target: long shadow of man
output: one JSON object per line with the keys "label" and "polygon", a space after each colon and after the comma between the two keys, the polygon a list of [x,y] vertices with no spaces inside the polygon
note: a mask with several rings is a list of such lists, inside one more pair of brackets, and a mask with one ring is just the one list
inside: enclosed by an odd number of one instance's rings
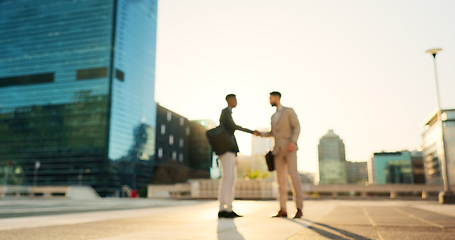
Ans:
{"label": "long shadow of man", "polygon": [[217,234],[217,239],[220,240],[245,240],[244,236],[239,232],[238,232],[236,224],[234,219],[219,219],[218,221]]}
{"label": "long shadow of man", "polygon": [[[348,231],[324,224],[312,221],[307,219],[298,220],[290,219],[286,219],[288,220],[311,230],[317,233],[322,236],[326,237],[330,239],[349,240],[349,239],[364,240],[371,240],[371,239]],[[332,230],[340,234],[340,235],[335,234],[325,230],[322,227]],[[305,224],[302,220],[309,222],[309,224]],[[339,236],[342,235],[344,236]]]}

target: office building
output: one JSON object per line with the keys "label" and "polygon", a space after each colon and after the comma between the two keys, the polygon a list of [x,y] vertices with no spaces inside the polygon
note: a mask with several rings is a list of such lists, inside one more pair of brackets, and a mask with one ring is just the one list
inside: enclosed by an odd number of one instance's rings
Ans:
{"label": "office building", "polygon": [[307,172],[303,173],[299,173],[299,174],[301,178],[301,182],[305,184],[314,184],[315,182],[315,173]]}
{"label": "office building", "polygon": [[329,130],[329,132],[321,138],[318,146],[319,156],[319,184],[347,184],[347,175],[345,153],[345,146],[342,140],[339,136],[335,134],[333,130]]}
{"label": "office building", "polygon": [[422,153],[417,151],[410,152],[411,151],[406,151],[392,152],[379,152],[375,153],[369,164],[369,182],[373,184],[424,184],[425,180],[423,176],[423,166]]}
{"label": "office building", "polygon": [[273,172],[269,172],[266,164],[264,155],[258,154],[249,156],[245,155],[239,155],[237,159],[237,178],[244,179],[273,179],[274,175]]}
{"label": "office building", "polygon": [[189,142],[188,165],[191,170],[191,178],[211,178],[211,169],[217,168],[216,157],[214,154],[206,136],[206,131],[217,126],[214,121],[208,120],[194,120],[189,122],[190,129]]}
{"label": "office building", "polygon": [[421,151],[412,151],[411,154],[411,160],[412,176],[412,180],[414,184],[425,184],[426,182],[425,172],[423,156],[423,152]]}
{"label": "office building", "polygon": [[[154,101],[157,0],[80,0],[76,1],[50,0],[5,0],[0,3],[0,166],[9,166],[10,170],[1,172],[0,178],[9,184],[38,185],[65,185],[80,184],[93,186],[102,196],[119,194],[122,184],[144,189],[150,181],[154,155],[156,109]],[[18,173],[13,180],[8,174],[12,169]]]}
{"label": "office building", "polygon": [[156,138],[155,169],[155,173],[153,177],[153,183],[162,184],[166,184],[184,182],[190,177],[190,170],[188,166],[188,153],[189,145],[190,125],[188,119],[158,104],[157,105],[157,117],[156,123],[157,129]]}
{"label": "office building", "polygon": [[[442,131],[440,122],[438,120],[437,113],[435,113],[426,121],[423,136],[423,159],[424,163],[426,180],[428,184],[442,184],[442,165],[441,160],[443,156],[442,139]],[[447,158],[446,160],[448,169],[449,179],[451,186],[455,186],[455,109],[448,109],[446,110],[442,110],[442,118],[444,126],[445,148]]]}
{"label": "office building", "polygon": [[347,170],[347,183],[350,184],[364,184],[368,182],[368,173],[367,162],[354,162],[348,161],[346,162]]}

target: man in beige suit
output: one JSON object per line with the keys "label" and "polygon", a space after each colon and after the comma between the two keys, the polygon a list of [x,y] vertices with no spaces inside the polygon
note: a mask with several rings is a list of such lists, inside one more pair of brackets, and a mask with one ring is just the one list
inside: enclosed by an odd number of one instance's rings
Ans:
{"label": "man in beige suit", "polygon": [[270,104],[277,109],[276,113],[272,115],[271,122],[271,132],[262,132],[260,136],[267,137],[275,137],[275,145],[273,151],[276,175],[276,177],[279,187],[279,193],[280,211],[273,217],[287,217],[286,203],[288,198],[286,175],[289,174],[292,183],[293,193],[293,197],[296,204],[297,211],[294,218],[301,218],[303,215],[302,211],[303,207],[303,193],[301,189],[301,180],[297,170],[297,157],[296,152],[298,149],[297,142],[300,132],[300,125],[296,114],[292,108],[282,106],[280,102],[281,98],[281,94],[278,92],[270,92]]}

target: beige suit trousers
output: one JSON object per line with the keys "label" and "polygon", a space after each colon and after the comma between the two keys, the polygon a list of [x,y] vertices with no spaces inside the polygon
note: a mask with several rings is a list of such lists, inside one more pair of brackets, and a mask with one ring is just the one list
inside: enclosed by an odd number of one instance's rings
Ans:
{"label": "beige suit trousers", "polygon": [[288,199],[287,180],[287,175],[289,174],[292,185],[293,193],[293,198],[295,202],[297,209],[303,210],[303,194],[301,186],[301,179],[298,173],[297,168],[297,158],[296,151],[288,152],[280,151],[275,157],[275,163],[276,177],[278,184],[279,190],[279,194],[278,198],[280,205],[280,210],[286,211],[286,204]]}
{"label": "beige suit trousers", "polygon": [[219,185],[219,189],[218,198],[220,205],[220,211],[225,211],[232,212],[232,204],[234,200],[235,196],[234,190],[236,189],[234,185],[236,176],[236,158],[235,153],[228,152],[219,156],[219,162],[221,173],[221,177]]}

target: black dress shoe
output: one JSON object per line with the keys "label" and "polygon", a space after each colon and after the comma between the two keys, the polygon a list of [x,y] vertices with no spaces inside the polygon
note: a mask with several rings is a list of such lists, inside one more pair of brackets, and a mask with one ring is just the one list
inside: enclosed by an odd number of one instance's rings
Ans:
{"label": "black dress shoe", "polygon": [[298,219],[302,218],[303,214],[302,210],[298,209],[297,210],[297,211],[294,217],[294,219]]}
{"label": "black dress shoe", "polygon": [[218,218],[226,218],[227,217],[227,213],[229,212],[225,211],[219,211],[218,214]]}
{"label": "black dress shoe", "polygon": [[233,211],[232,212],[224,211],[220,211],[218,214],[218,218],[231,218],[244,217],[240,215],[239,215]]}
{"label": "black dress shoe", "polygon": [[242,216],[237,214],[236,212],[232,211],[233,212],[228,212],[229,215],[233,217],[231,218],[244,217]]}

